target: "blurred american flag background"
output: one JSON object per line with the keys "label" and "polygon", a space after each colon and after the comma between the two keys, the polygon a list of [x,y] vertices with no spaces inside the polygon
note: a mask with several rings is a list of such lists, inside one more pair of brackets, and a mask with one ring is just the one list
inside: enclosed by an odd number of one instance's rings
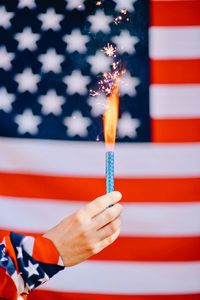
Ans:
{"label": "blurred american flag background", "polygon": [[[200,0],[183,1],[107,0],[102,1],[86,0],[48,0],[0,0],[0,196],[0,239],[10,231],[34,235],[41,234],[80,206],[105,192],[104,165],[104,151],[102,125],[102,115],[105,105],[105,96],[90,97],[89,90],[95,87],[99,75],[109,69],[112,60],[100,50],[109,43],[116,45],[119,55],[127,70],[120,85],[120,114],[116,150],[116,190],[122,191],[124,210],[123,225],[120,238],[112,245],[86,262],[60,273],[48,283],[29,295],[29,299],[88,299],[109,300],[113,299],[154,300],[196,300],[200,298],[200,117]],[[128,10],[124,17],[123,9]],[[123,20],[116,21],[120,15]]]}

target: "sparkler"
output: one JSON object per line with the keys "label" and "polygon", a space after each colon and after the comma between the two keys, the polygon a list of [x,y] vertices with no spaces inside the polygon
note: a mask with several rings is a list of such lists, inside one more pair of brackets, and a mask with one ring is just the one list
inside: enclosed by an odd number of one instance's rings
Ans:
{"label": "sparkler", "polygon": [[[109,43],[101,49],[108,56],[113,58],[112,68],[111,72],[105,72],[99,80],[98,83],[98,91],[94,90],[90,90],[90,95],[95,96],[100,95],[102,92],[106,94],[107,98],[107,105],[104,114],[104,137],[106,148],[106,157],[105,155],[106,163],[106,192],[109,193],[114,191],[114,150],[116,137],[116,133],[118,120],[119,98],[119,83],[122,76],[125,72],[125,70],[117,56],[116,46],[110,43]],[[121,9],[120,14],[114,18],[115,25],[119,25],[121,23],[125,21],[130,21],[127,9]],[[96,0],[96,6],[102,6],[104,0]]]}
{"label": "sparkler", "polygon": [[118,79],[115,84],[113,88],[112,92],[107,98],[107,105],[106,109],[104,113],[104,136],[106,147],[106,158],[105,156],[106,162],[106,192],[109,193],[113,191],[114,191],[114,150],[116,137],[116,133],[118,120],[119,98],[119,79]]}
{"label": "sparkler", "polygon": [[112,64],[112,72],[105,72],[102,76],[98,82],[98,91],[94,90],[91,90],[90,93],[92,96],[96,96],[103,92],[107,97],[107,103],[106,108],[104,114],[104,138],[106,146],[106,192],[109,193],[114,191],[114,150],[116,137],[116,133],[118,120],[119,98],[119,83],[123,74],[124,74],[125,70],[122,66],[121,62],[117,57],[116,47],[109,43],[101,49],[107,56],[112,57],[114,60]]}

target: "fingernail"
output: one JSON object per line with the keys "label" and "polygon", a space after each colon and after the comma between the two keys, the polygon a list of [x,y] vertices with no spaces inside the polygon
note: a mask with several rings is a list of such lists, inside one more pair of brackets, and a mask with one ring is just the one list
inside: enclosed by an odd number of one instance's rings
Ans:
{"label": "fingernail", "polygon": [[111,193],[112,197],[112,198],[117,199],[115,200],[121,199],[122,195],[120,192],[116,191],[115,191]]}

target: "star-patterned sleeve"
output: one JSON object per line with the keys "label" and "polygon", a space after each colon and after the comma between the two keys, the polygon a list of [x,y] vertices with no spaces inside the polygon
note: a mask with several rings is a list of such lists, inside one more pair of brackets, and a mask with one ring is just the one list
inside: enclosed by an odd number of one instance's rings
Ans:
{"label": "star-patterned sleeve", "polygon": [[10,235],[5,237],[0,246],[0,297],[12,300],[22,299],[26,299],[26,296],[34,289],[47,281],[58,272],[65,268],[57,250],[54,245],[49,239],[39,236],[35,238],[31,236],[26,236],[14,233],[10,233]]}

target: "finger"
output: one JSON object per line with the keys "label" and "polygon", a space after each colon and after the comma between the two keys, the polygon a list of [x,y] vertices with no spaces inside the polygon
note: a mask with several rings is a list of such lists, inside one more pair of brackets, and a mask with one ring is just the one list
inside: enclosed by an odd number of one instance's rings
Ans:
{"label": "finger", "polygon": [[97,253],[101,251],[105,248],[111,244],[118,238],[120,234],[120,230],[117,231],[113,234],[110,236],[106,238],[100,242],[99,243],[96,248],[94,252]]}
{"label": "finger", "polygon": [[117,217],[117,218],[99,230],[97,232],[97,236],[98,240],[102,241],[103,240],[110,237],[114,234],[120,229],[121,223],[121,217]]}
{"label": "finger", "polygon": [[101,229],[101,228],[110,223],[118,217],[119,217],[122,212],[122,205],[118,203],[114,205],[116,206],[109,207],[111,208],[106,209],[101,213],[99,214],[93,219],[95,228],[97,230]]}
{"label": "finger", "polygon": [[121,200],[122,196],[120,192],[115,191],[115,192],[110,193],[97,198],[91,202],[86,206],[86,210],[90,217],[92,218],[94,217],[106,209],[108,206],[113,205],[116,203]]}

